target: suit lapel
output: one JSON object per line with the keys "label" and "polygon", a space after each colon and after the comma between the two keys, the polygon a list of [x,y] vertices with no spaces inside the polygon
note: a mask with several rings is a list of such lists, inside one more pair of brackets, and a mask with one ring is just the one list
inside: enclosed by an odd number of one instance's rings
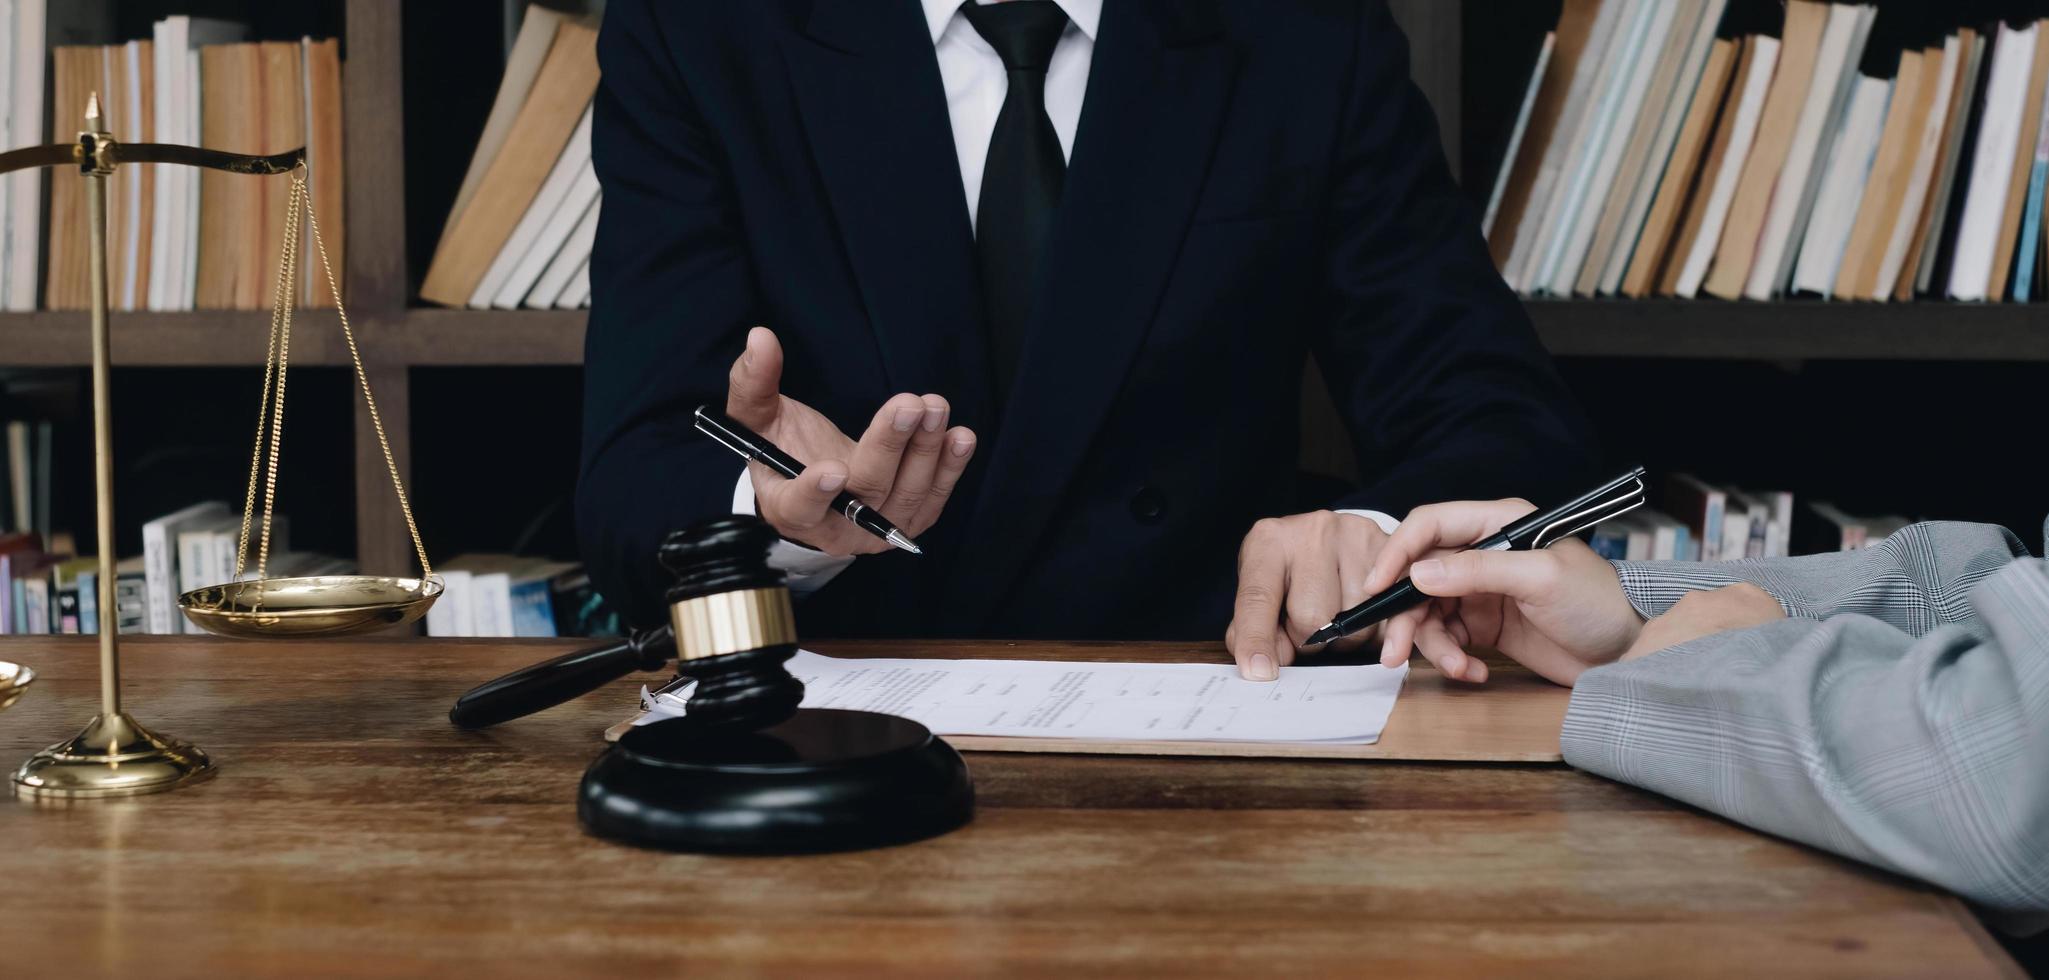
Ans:
{"label": "suit lapel", "polygon": [[988,375],[972,237],[943,88],[927,26],[916,0],[817,0],[800,34],[786,37],[784,53],[805,130],[843,244],[877,340],[892,392],[944,392],[953,400],[955,421],[974,426],[993,413],[984,381]]}
{"label": "suit lapel", "polygon": [[1104,5],[1067,180],[1017,376],[976,505],[967,556],[953,599],[971,616],[987,616],[1028,560],[1108,412],[1150,325],[1204,181],[1237,66],[1211,0],[1118,0]]}

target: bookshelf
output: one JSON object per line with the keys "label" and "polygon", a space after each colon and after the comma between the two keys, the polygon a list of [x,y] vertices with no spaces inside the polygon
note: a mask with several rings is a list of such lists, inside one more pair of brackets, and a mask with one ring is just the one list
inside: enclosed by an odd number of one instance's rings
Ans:
{"label": "bookshelf", "polygon": [[[449,200],[435,197],[447,176],[408,178],[408,163],[423,167],[422,154],[458,175],[481,117],[421,120],[418,114],[440,112],[442,78],[406,69],[438,65],[439,53],[408,52],[404,27],[410,15],[400,0],[332,0],[342,6],[348,224],[347,301],[398,464],[412,484],[414,434],[444,419],[415,419],[412,385],[416,369],[576,368],[582,357],[584,313],[573,311],[481,311],[417,307],[414,292],[425,265],[422,226],[437,229]],[[2030,306],[2003,305],[1573,301],[1528,302],[1538,332],[1576,381],[1572,362],[1699,362],[1709,372],[1792,362],[2049,364],[2049,313]],[[1469,187],[1490,182],[1503,137],[1501,100],[1517,97],[1528,62],[1494,57],[1491,45],[1518,52],[1530,47],[1557,4],[1506,0],[1391,0],[1415,52],[1413,74],[1439,112],[1446,149]],[[171,369],[260,366],[268,311],[115,314],[114,355],[117,366]],[[365,569],[405,568],[411,552],[368,417],[358,404],[353,423],[356,556]],[[88,363],[87,317],[82,312],[0,313],[0,367],[75,368]],[[345,367],[349,362],[331,311],[301,311],[294,334],[293,365]],[[1310,468],[1344,472],[1350,453],[1319,390],[1306,399],[1304,454]],[[496,0],[470,0],[432,11],[444,25],[451,16],[474,21],[480,37],[494,44],[502,33],[504,7]],[[567,493],[575,474],[548,472],[530,476]],[[340,412],[340,408],[300,401],[298,412]],[[447,138],[421,142],[422,126]],[[460,158],[446,158],[444,145],[464,147]],[[574,398],[558,409],[574,419]]]}

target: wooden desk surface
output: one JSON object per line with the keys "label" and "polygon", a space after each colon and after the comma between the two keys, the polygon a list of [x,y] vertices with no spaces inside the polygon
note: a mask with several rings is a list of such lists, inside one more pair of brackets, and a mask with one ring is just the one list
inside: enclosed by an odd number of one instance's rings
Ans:
{"label": "wooden desk surface", "polygon": [[[1560,766],[970,754],[980,810],[969,828],[936,840],[881,851],[795,858],[715,858],[641,851],[585,837],[573,816],[573,790],[605,727],[631,707],[634,682],[481,734],[456,731],[444,719],[453,697],[478,681],[569,646],[535,641],[330,642],[286,646],[165,638],[123,644],[128,702],[144,723],[201,744],[223,767],[213,782],[168,795],[61,807],[0,805],[0,919],[7,976],[190,975],[648,976],[693,973],[948,975],[1035,972],[1310,975],[2014,975],[2016,969],[1954,899]],[[0,656],[38,669],[37,685],[0,720],[0,762],[8,767],[85,723],[96,701],[91,638],[5,638]],[[1007,656],[1101,655],[1099,646],[1007,646]],[[962,644],[899,644],[903,654],[958,655]],[[860,653],[873,647],[821,643],[824,652]]]}

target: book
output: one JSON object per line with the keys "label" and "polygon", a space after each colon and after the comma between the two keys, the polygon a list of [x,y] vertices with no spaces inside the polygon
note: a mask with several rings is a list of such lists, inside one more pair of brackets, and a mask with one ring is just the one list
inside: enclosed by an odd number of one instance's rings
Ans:
{"label": "book", "polygon": [[519,31],[509,52],[494,101],[436,247],[436,252],[449,246],[449,237],[492,163],[498,156],[552,48],[557,30],[564,19],[563,15],[536,4],[530,4],[525,9]]}
{"label": "book", "polygon": [[1497,218],[1488,235],[1490,250],[1507,283],[1520,289],[1520,277],[1567,146],[1601,56],[1601,48],[1623,5],[1622,0],[1565,0],[1555,34],[1557,39],[1528,128],[1518,152]]}
{"label": "book", "polygon": [[510,581],[511,635],[519,637],[556,637],[556,616],[553,606],[555,593],[553,585],[556,580],[580,567],[577,563],[539,560],[527,563],[512,573]]}
{"label": "book", "polygon": [[81,577],[90,574],[97,566],[98,558],[86,557],[66,559],[51,566],[49,633],[74,635],[84,632],[81,619],[80,589]]}
{"label": "book", "polygon": [[438,637],[463,637],[476,635],[470,572],[460,569],[453,569],[442,566],[435,571],[443,583],[443,594],[428,611],[425,618],[425,627],[428,635]]}
{"label": "book", "polygon": [[1967,38],[1952,34],[1939,49],[1924,51],[1923,91],[1929,94],[1928,106],[1899,212],[1889,233],[1872,290],[1859,298],[1878,300],[1892,298],[1903,301],[1910,297],[1901,291],[1911,291],[1911,270],[1917,263],[1921,238],[1926,232],[1935,183],[1963,59]]}
{"label": "book", "polygon": [[596,30],[566,22],[559,27],[547,57],[501,148],[447,237],[447,246],[436,251],[421,289],[422,299],[448,306],[465,306],[532,199],[579,123],[597,88],[598,74],[595,50]]}
{"label": "book", "polygon": [[1628,559],[1628,530],[1621,520],[1613,520],[1600,525],[1589,537],[1587,544],[1596,554],[1605,559],[1613,561]]}
{"label": "book", "polygon": [[1629,137],[1624,131],[1633,119],[1632,107],[1641,104],[1642,88],[1635,78],[1653,56],[1649,50],[1659,45],[1653,33],[1668,27],[1674,8],[1670,0],[1627,0],[1629,13],[1604,61],[1590,109],[1575,137],[1575,146],[1561,175],[1561,191],[1547,211],[1527,293],[1557,295],[1568,288],[1585,253],[1582,243],[1591,240],[1593,213],[1607,184],[1602,171],[1611,176],[1620,152],[1610,153],[1610,145]]}
{"label": "book", "polygon": [[2023,91],[2031,74],[2040,24],[2031,24],[2020,30],[2002,24],[1992,55],[1992,66],[1986,82],[1967,194],[1957,230],[1946,295],[1962,302],[1987,300],[1993,280],[1997,238],[2007,210],[2006,201],[2022,128],[2021,116],[2028,99]]}
{"label": "book", "polygon": [[302,38],[303,106],[310,200],[326,259],[316,249],[311,221],[302,239],[300,302],[309,308],[334,308],[338,302],[333,287],[345,281],[347,230],[345,205],[342,73],[338,39]]}
{"label": "book", "polygon": [[[1662,509],[1688,528],[1691,538],[1699,543],[1698,560],[1714,561],[1724,557],[1723,544],[1728,514],[1728,495],[1725,491],[1688,474],[1678,474],[1667,480],[1662,490]],[[1746,526],[1743,537],[1747,540],[1748,530]],[[1734,557],[1741,557],[1740,550]]]}
{"label": "book", "polygon": [[[48,142],[45,120],[46,64],[46,0],[12,0],[10,29],[0,37],[0,44],[8,47],[7,149]],[[4,233],[4,292],[0,292],[0,308],[13,312],[25,312],[37,308],[39,286],[43,284],[39,262],[43,255],[42,234],[45,170],[34,168],[0,176],[0,191],[7,199],[7,223]]]}
{"label": "book", "polygon": [[1860,208],[1847,255],[1834,286],[1836,294],[1853,299],[1881,299],[1878,284],[1890,239],[1889,230],[1896,226],[1908,205],[1909,188],[1936,88],[1933,73],[1941,69],[1940,55],[1932,59],[1924,52],[1913,51],[1902,53],[1899,80],[1871,180],[1872,186]]}
{"label": "book", "polygon": [[579,266],[561,295],[556,300],[553,306],[557,309],[577,309],[588,305],[591,292],[589,277],[589,260]]}
{"label": "book", "polygon": [[[209,570],[210,584],[257,579],[259,562],[266,554],[263,549],[261,516],[256,514],[249,523],[247,555],[237,555],[241,542],[242,525],[238,516],[229,527],[215,529],[211,536],[206,554]],[[271,564],[262,570],[267,577],[282,577],[291,573],[280,569],[276,561],[288,555],[302,555],[290,551],[290,521],[286,515],[273,514],[267,554]],[[238,557],[243,560],[238,570]]]}
{"label": "book", "polygon": [[[45,261],[44,307],[54,310],[84,310],[90,306],[85,194],[79,180],[51,180],[49,199],[49,233]],[[82,126],[88,98],[102,83],[101,53],[97,46],[64,45],[51,49],[52,80],[51,125],[54,140],[73,139]]]}
{"label": "book", "polygon": [[1641,299],[1651,295],[1670,261],[1679,225],[1696,197],[1702,170],[1745,46],[1740,40],[1716,39],[1687,108],[1686,117],[1658,184],[1657,192],[1619,290],[1626,298]]}
{"label": "book", "polygon": [[1557,31],[1547,32],[1542,43],[1506,146],[1501,164],[1482,218],[1482,235],[1491,239],[1494,226],[1516,171],[1516,165],[1522,144],[1529,131],[1532,116],[1535,111],[1549,65],[1557,44]]}
{"label": "book", "polygon": [[1954,226],[1968,187],[1968,174],[1973,168],[1972,150],[1980,123],[1985,79],[1991,69],[1993,36],[1965,29],[1959,37],[1969,42],[1964,65],[1959,72],[1938,180],[1931,189],[1930,216],[1927,230],[1920,240],[1920,259],[1913,277],[1913,292],[1932,295],[1946,287],[1953,256]]}
{"label": "book", "polygon": [[585,570],[579,565],[558,575],[550,581],[551,608],[555,617],[555,635],[567,637],[607,637],[623,635],[623,627],[617,613],[593,587]]}
{"label": "book", "polygon": [[2009,167],[2010,175],[2005,197],[2006,209],[1997,230],[1986,298],[1994,303],[2003,300],[2006,295],[2026,202],[2044,105],[2045,85],[2049,85],[2049,28],[2037,21],[2030,73],[2024,87],[2019,129]]}
{"label": "book", "polygon": [[1740,500],[1750,519],[1750,538],[1745,551],[1745,557],[1786,557],[1790,552],[1791,533],[1795,507],[1793,494],[1785,491],[1756,491],[1731,489],[1728,496],[1732,504]]}
{"label": "book", "polygon": [[147,522],[142,526],[148,611],[148,632],[152,634],[169,634],[179,632],[176,616],[176,600],[180,590],[179,565],[179,535],[188,528],[228,513],[227,504],[219,502],[205,502],[190,506]]}
{"label": "book", "polygon": [[[230,578],[221,576],[216,553],[215,540],[221,532],[235,534],[240,525],[239,517],[230,512],[221,512],[196,519],[182,526],[175,537],[177,552],[176,581],[179,594],[227,582]],[[198,634],[206,632],[191,621],[180,618],[176,632]]]}
{"label": "book", "polygon": [[1893,79],[1891,99],[1883,117],[1874,146],[1874,155],[1860,199],[1853,203],[1845,220],[1848,225],[1844,246],[1825,285],[1813,291],[1853,300],[1871,293],[1889,238],[1889,232],[1901,208],[1940,61],[1939,48],[1932,62],[1918,43],[1925,32],[1925,13],[1917,9],[1894,6],[1882,12],[1862,68],[1865,77]]}
{"label": "book", "polygon": [[1675,253],[1675,270],[1666,293],[1686,298],[1695,297],[1704,285],[1710,266],[1715,260],[1762,121],[1770,89],[1776,77],[1780,40],[1760,35],[1749,43],[1741,86],[1731,96],[1741,95],[1734,114],[1727,114],[1726,131],[1719,135],[1709,171],[1703,173],[1703,180],[1712,174],[1712,186],[1695,221],[1690,221],[1683,263]]}
{"label": "book", "polygon": [[[306,146],[304,86],[300,43],[267,41],[257,44],[260,63],[262,132],[253,152],[276,153]],[[286,209],[291,189],[290,178],[246,180],[237,188],[249,194],[259,191],[257,221],[251,222],[253,248],[246,255],[236,306],[243,309],[270,308],[278,291],[286,285],[279,280],[283,257],[281,247],[286,239]],[[286,301],[297,303],[298,295],[293,293]],[[300,274],[317,279],[309,269]]]}
{"label": "book", "polygon": [[[128,634],[145,632],[147,627],[146,590],[143,559],[137,556],[120,560],[116,566],[115,604],[116,614],[113,621],[118,632]],[[79,633],[96,634],[102,625],[102,605],[96,558],[87,560],[88,565],[78,573],[76,585]]]}
{"label": "book", "polygon": [[42,555],[40,537],[30,532],[17,532],[0,536],[0,633],[19,633],[17,613],[11,599],[12,583],[17,567],[25,569],[39,561]]}
{"label": "book", "polygon": [[[1541,159],[1519,220],[1514,222],[1514,239],[1508,264],[1503,268],[1504,279],[1517,291],[1526,293],[1537,272],[1535,267],[1546,220],[1557,204],[1559,181],[1579,146],[1579,136],[1596,96],[1596,88],[1615,46],[1612,42],[1625,19],[1636,10],[1629,0],[1604,0],[1589,10],[1587,4],[1567,4],[1560,22],[1561,49],[1557,57],[1572,69],[1564,100]],[[1583,17],[1590,12],[1594,14],[1585,42],[1575,56],[1569,45],[1574,35],[1568,22],[1574,14]],[[1505,207],[1514,203],[1516,190],[1512,187]]]}
{"label": "book", "polygon": [[1891,98],[1896,82],[1865,77],[1859,80],[1829,158],[1823,169],[1824,179],[1799,250],[1791,290],[1828,296],[1836,294],[1836,281],[1846,258],[1852,258],[1860,251],[1852,242],[1853,221],[1859,220],[1860,198],[1868,201],[1881,195],[1872,192],[1883,179],[1876,169],[1881,156],[1882,128],[1889,103],[1897,107],[1901,101]]}
{"label": "book", "polygon": [[525,298],[524,304],[528,309],[549,309],[568,286],[578,271],[586,269],[593,248],[601,201],[594,196],[564,243]]}
{"label": "book", "polygon": [[[196,264],[195,307],[201,309],[257,308],[264,245],[262,204],[268,197],[241,184],[249,178],[205,168],[200,175]],[[265,118],[261,104],[263,88],[262,57],[256,44],[208,45],[200,49],[200,124],[202,145],[231,152],[256,153],[263,148]]]}
{"label": "book", "polygon": [[52,605],[51,570],[57,559],[52,557],[22,574],[17,574],[15,581],[22,586],[22,606],[21,633],[32,635],[49,635],[53,633],[51,618]]}
{"label": "book", "polygon": [[1816,65],[1771,202],[1748,278],[1742,289],[1743,298],[1766,301],[1784,292],[1790,280],[1797,245],[1805,231],[1819,188],[1820,173],[1815,161],[1825,159],[1859,75],[1858,68],[1876,16],[1876,7],[1832,4]]}
{"label": "book", "polygon": [[[15,28],[14,0],[0,0],[0,150],[13,148],[18,144],[11,136],[10,112],[13,105],[11,61],[14,55],[13,32]],[[8,273],[7,259],[10,199],[5,187],[4,177],[0,177],[0,309],[5,309],[6,286]],[[25,138],[19,144],[42,143],[39,134],[32,140]]]}
{"label": "book", "polygon": [[594,242],[595,218],[590,222],[592,236],[577,244],[574,237],[587,216],[600,212],[600,188],[593,166],[587,162],[566,197],[542,230],[539,237],[493,300],[493,305],[500,309],[517,309],[555,259],[568,250],[575,259],[587,260]]}
{"label": "book", "polygon": [[[112,306],[125,312],[146,309],[151,281],[155,187],[159,166],[140,165],[121,168],[115,176],[123,181],[124,214],[119,232],[120,276]],[[155,80],[153,42],[135,39],[107,52],[121,61],[122,111],[116,115],[116,138],[126,141],[161,142],[154,128]]]}
{"label": "book", "polygon": [[1774,196],[1806,105],[1831,19],[1831,5],[1810,0],[1789,0],[1777,67],[1762,109],[1754,142],[1744,163],[1711,266],[1700,288],[1714,297],[1733,300],[1742,296],[1756,258]]}
{"label": "book", "polygon": [[[546,178],[472,294],[468,305],[474,308],[491,308],[501,292],[509,291],[530,255],[541,251],[538,261],[544,265],[565,237],[591,196],[597,195],[597,182],[590,158],[591,110],[588,106]],[[556,217],[568,206],[575,209],[557,233],[555,226]],[[517,290],[522,297],[539,273],[538,268]]]}
{"label": "book", "polygon": [[121,633],[149,633],[153,610],[148,593],[145,560],[138,557],[121,560],[117,567],[117,630]]}
{"label": "book", "polygon": [[[1609,250],[1599,280],[1590,292],[1604,296],[1619,294],[1656,199],[1661,182],[1691,114],[1693,99],[1719,43],[1715,33],[1723,20],[1728,0],[1706,0],[1681,53],[1685,60],[1674,75],[1672,86],[1663,99],[1659,119],[1640,164],[1633,169],[1626,160],[1624,173],[1635,174],[1635,186],[1628,199],[1613,246]],[[1697,164],[1699,146],[1692,147]]]}
{"label": "book", "polygon": [[32,426],[30,422],[17,420],[8,422],[6,426],[7,468],[11,509],[11,528],[18,533],[34,529],[33,452]]}
{"label": "book", "polygon": [[2037,135],[2030,165],[2030,176],[2023,211],[2023,225],[2014,274],[2014,301],[2023,303],[2032,301],[2038,265],[2045,205],[2045,196],[2049,196],[2049,100],[2046,100],[2036,126]]}
{"label": "book", "polygon": [[1606,202],[1612,198],[1617,175],[1640,126],[1653,125],[1642,116],[1661,61],[1666,60],[1675,20],[1683,11],[1697,16],[1698,6],[1688,0],[1667,0],[1651,4],[1642,32],[1631,39],[1635,47],[1618,71],[1619,98],[1615,101],[1612,114],[1604,116],[1599,153],[1590,153],[1584,195],[1575,214],[1569,215],[1547,291],[1556,296],[1572,296],[1599,233]]}
{"label": "book", "polygon": [[[1610,259],[1619,245],[1636,202],[1635,193],[1649,167],[1652,145],[1662,135],[1668,118],[1678,122],[1673,95],[1688,64],[1707,0],[1676,0],[1659,50],[1647,53],[1642,68],[1649,73],[1644,91],[1631,121],[1627,144],[1617,143],[1621,148],[1617,168],[1610,176],[1596,210],[1591,243],[1567,292],[1574,295],[1591,296],[1598,293]],[[1637,229],[1630,223],[1626,234],[1633,240]]]}

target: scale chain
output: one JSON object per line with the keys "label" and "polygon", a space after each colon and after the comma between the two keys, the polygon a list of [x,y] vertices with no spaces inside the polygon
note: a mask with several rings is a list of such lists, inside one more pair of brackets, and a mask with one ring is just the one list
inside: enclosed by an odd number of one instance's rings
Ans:
{"label": "scale chain", "polygon": [[[313,249],[332,295],[352,364],[425,581],[433,572],[381,420],[339,288],[324,245],[302,162],[294,171],[273,300],[271,329],[267,348],[264,381],[234,569],[234,581],[241,582],[248,555],[259,472],[264,486],[262,516],[256,551],[256,573],[259,580],[266,578],[282,434],[291,332],[299,273],[301,217],[311,234]],[[270,444],[265,452],[266,433]]]}

